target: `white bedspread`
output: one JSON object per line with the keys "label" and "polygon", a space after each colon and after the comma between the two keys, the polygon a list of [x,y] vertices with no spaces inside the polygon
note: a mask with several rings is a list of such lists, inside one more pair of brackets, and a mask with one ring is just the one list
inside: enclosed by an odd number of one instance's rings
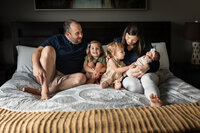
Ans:
{"label": "white bedspread", "polygon": [[[25,86],[36,88],[40,89],[40,85],[35,82],[32,75],[27,73],[16,72],[10,80],[0,87],[0,108],[2,108],[14,111],[34,112],[41,111],[78,111],[87,110],[100,109],[125,108],[137,106],[148,106],[149,102],[147,98],[142,94],[137,94],[123,89],[121,90],[115,90],[111,88],[104,89],[100,89],[98,85],[93,84],[83,85],[60,92],[55,94],[48,100],[40,100],[40,96],[35,95],[20,91]],[[160,78],[160,82],[159,86],[161,94],[161,98],[165,105],[178,103],[178,104],[194,102],[200,101],[200,89],[195,88],[180,79],[176,77],[168,70],[159,70],[158,74]]]}

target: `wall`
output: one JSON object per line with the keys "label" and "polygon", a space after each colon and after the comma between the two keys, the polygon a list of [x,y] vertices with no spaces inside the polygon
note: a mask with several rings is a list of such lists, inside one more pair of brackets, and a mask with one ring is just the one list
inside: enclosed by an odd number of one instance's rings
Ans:
{"label": "wall", "polygon": [[186,41],[183,36],[184,28],[183,26],[185,22],[197,20],[200,20],[200,10],[199,6],[200,4],[200,0],[190,0],[192,1],[186,0],[148,0],[148,10],[142,11],[137,11],[131,10],[133,11],[111,10],[106,11],[104,10],[82,10],[84,11],[76,10],[54,11],[34,11],[34,0],[1,0],[0,11],[0,16],[1,20],[0,25],[0,34],[2,38],[0,38],[0,56],[1,64],[4,63],[13,64],[13,57],[11,41],[10,22],[13,21],[63,21],[69,18],[75,19],[79,21],[172,21],[171,36],[172,37],[171,44],[172,44],[171,49],[171,56],[173,62],[190,62],[191,55],[192,51],[191,41]]}

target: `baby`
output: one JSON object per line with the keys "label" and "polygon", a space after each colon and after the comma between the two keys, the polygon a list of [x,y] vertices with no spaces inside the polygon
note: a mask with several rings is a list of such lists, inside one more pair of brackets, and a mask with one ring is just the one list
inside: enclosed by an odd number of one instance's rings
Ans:
{"label": "baby", "polygon": [[132,73],[134,69],[137,65],[144,65],[149,63],[153,61],[156,61],[160,59],[160,55],[159,52],[156,51],[155,48],[153,48],[148,52],[145,53],[147,54],[137,59],[137,61],[132,64],[134,64],[134,68],[129,69],[126,73],[127,76],[129,77],[133,77],[132,74]]}

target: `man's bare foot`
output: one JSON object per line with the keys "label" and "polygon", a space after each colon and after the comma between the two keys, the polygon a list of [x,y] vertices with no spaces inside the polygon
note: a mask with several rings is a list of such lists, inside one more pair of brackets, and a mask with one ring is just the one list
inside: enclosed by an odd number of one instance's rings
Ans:
{"label": "man's bare foot", "polygon": [[158,107],[162,106],[162,102],[160,98],[157,96],[153,94],[150,94],[150,106],[153,107]]}
{"label": "man's bare foot", "polygon": [[21,91],[26,92],[37,95],[41,95],[41,90],[33,88],[25,87],[21,89],[23,90]]}
{"label": "man's bare foot", "polygon": [[114,87],[116,91],[117,90],[120,90],[122,86],[121,82],[119,81],[120,82],[116,82]]}
{"label": "man's bare foot", "polygon": [[100,83],[100,88],[102,89],[108,87],[108,83],[105,81],[104,81]]}
{"label": "man's bare foot", "polygon": [[50,98],[48,93],[43,91],[41,93],[41,100],[48,100]]}

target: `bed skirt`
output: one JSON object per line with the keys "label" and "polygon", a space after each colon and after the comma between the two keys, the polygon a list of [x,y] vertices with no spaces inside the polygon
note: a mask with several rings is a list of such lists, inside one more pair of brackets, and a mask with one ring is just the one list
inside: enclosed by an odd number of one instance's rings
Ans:
{"label": "bed skirt", "polygon": [[4,109],[0,109],[0,133],[41,133],[45,132],[50,133],[71,133],[95,133],[93,132],[101,133],[132,133],[136,132],[140,133],[149,132],[181,132],[200,131],[200,102],[194,102],[196,103],[184,104],[178,104],[170,105],[159,107],[139,107],[120,109],[103,109],[93,110],[74,112],[19,112],[9,111]]}

